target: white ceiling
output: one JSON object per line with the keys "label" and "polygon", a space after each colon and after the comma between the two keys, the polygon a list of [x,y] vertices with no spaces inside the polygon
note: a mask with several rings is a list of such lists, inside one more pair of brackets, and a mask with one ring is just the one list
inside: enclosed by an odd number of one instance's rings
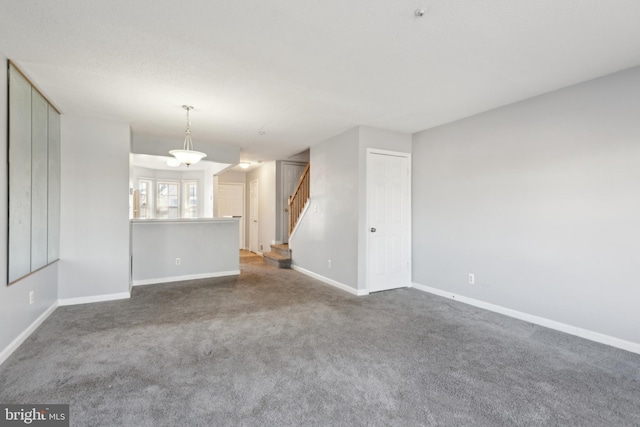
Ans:
{"label": "white ceiling", "polygon": [[[241,146],[243,161],[285,159],[322,140],[360,124],[411,133],[640,64],[640,1],[634,0],[326,0],[313,2],[301,0],[108,0],[3,0],[0,11],[0,52],[17,63],[62,112],[130,121],[135,133],[175,138],[179,146],[183,140],[185,119],[181,104],[196,106],[191,115],[195,149],[200,139]],[[422,18],[414,16],[416,8],[428,9]]]}

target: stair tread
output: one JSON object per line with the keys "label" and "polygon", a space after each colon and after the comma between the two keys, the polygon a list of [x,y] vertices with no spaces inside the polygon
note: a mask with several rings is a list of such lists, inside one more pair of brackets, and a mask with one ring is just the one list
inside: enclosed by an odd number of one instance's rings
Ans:
{"label": "stair tread", "polygon": [[267,264],[283,269],[290,269],[292,261],[290,257],[282,255],[276,252],[268,252],[263,254],[264,260]]}
{"label": "stair tread", "polygon": [[273,259],[282,260],[286,260],[290,259],[290,256],[286,256],[279,254],[275,252],[268,252],[263,254],[264,257]]}
{"label": "stair tread", "polygon": [[271,247],[277,249],[285,250],[289,250],[289,245],[287,244],[271,244]]}

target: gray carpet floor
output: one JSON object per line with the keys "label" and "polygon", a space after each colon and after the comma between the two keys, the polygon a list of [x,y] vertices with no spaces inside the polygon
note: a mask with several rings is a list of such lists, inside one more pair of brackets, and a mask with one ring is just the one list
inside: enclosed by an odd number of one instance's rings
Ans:
{"label": "gray carpet floor", "polygon": [[279,270],[265,265],[259,257],[242,257],[241,276],[136,287],[131,299],[58,308],[0,368],[0,403],[69,403],[72,426],[361,426],[512,426],[517,425],[640,426],[640,356],[411,289],[404,289],[356,297],[290,270]]}

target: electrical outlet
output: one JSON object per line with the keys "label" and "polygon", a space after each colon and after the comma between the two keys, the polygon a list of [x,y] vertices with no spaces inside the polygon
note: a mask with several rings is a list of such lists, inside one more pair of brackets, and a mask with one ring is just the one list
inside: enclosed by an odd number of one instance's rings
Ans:
{"label": "electrical outlet", "polygon": [[328,268],[332,268],[332,262],[330,258],[328,261]]}
{"label": "electrical outlet", "polygon": [[29,303],[30,305],[34,303],[34,291],[30,291],[29,294]]}
{"label": "electrical outlet", "polygon": [[180,258],[176,258],[175,264],[177,265],[181,265],[181,260]]}
{"label": "electrical outlet", "polygon": [[475,275],[473,273],[469,273],[468,278],[468,283],[471,284],[475,284]]}

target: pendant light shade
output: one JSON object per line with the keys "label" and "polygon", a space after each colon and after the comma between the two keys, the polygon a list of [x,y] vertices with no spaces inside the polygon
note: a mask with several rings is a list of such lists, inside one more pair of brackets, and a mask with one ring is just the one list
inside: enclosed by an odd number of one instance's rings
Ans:
{"label": "pendant light shade", "polygon": [[183,105],[183,109],[187,110],[187,124],[185,132],[185,138],[183,146],[183,149],[173,150],[169,151],[169,154],[173,155],[177,161],[188,166],[189,166],[198,162],[203,158],[206,157],[206,154],[201,152],[195,151],[193,149],[193,143],[191,137],[190,121],[189,112],[193,107],[191,106]]}

